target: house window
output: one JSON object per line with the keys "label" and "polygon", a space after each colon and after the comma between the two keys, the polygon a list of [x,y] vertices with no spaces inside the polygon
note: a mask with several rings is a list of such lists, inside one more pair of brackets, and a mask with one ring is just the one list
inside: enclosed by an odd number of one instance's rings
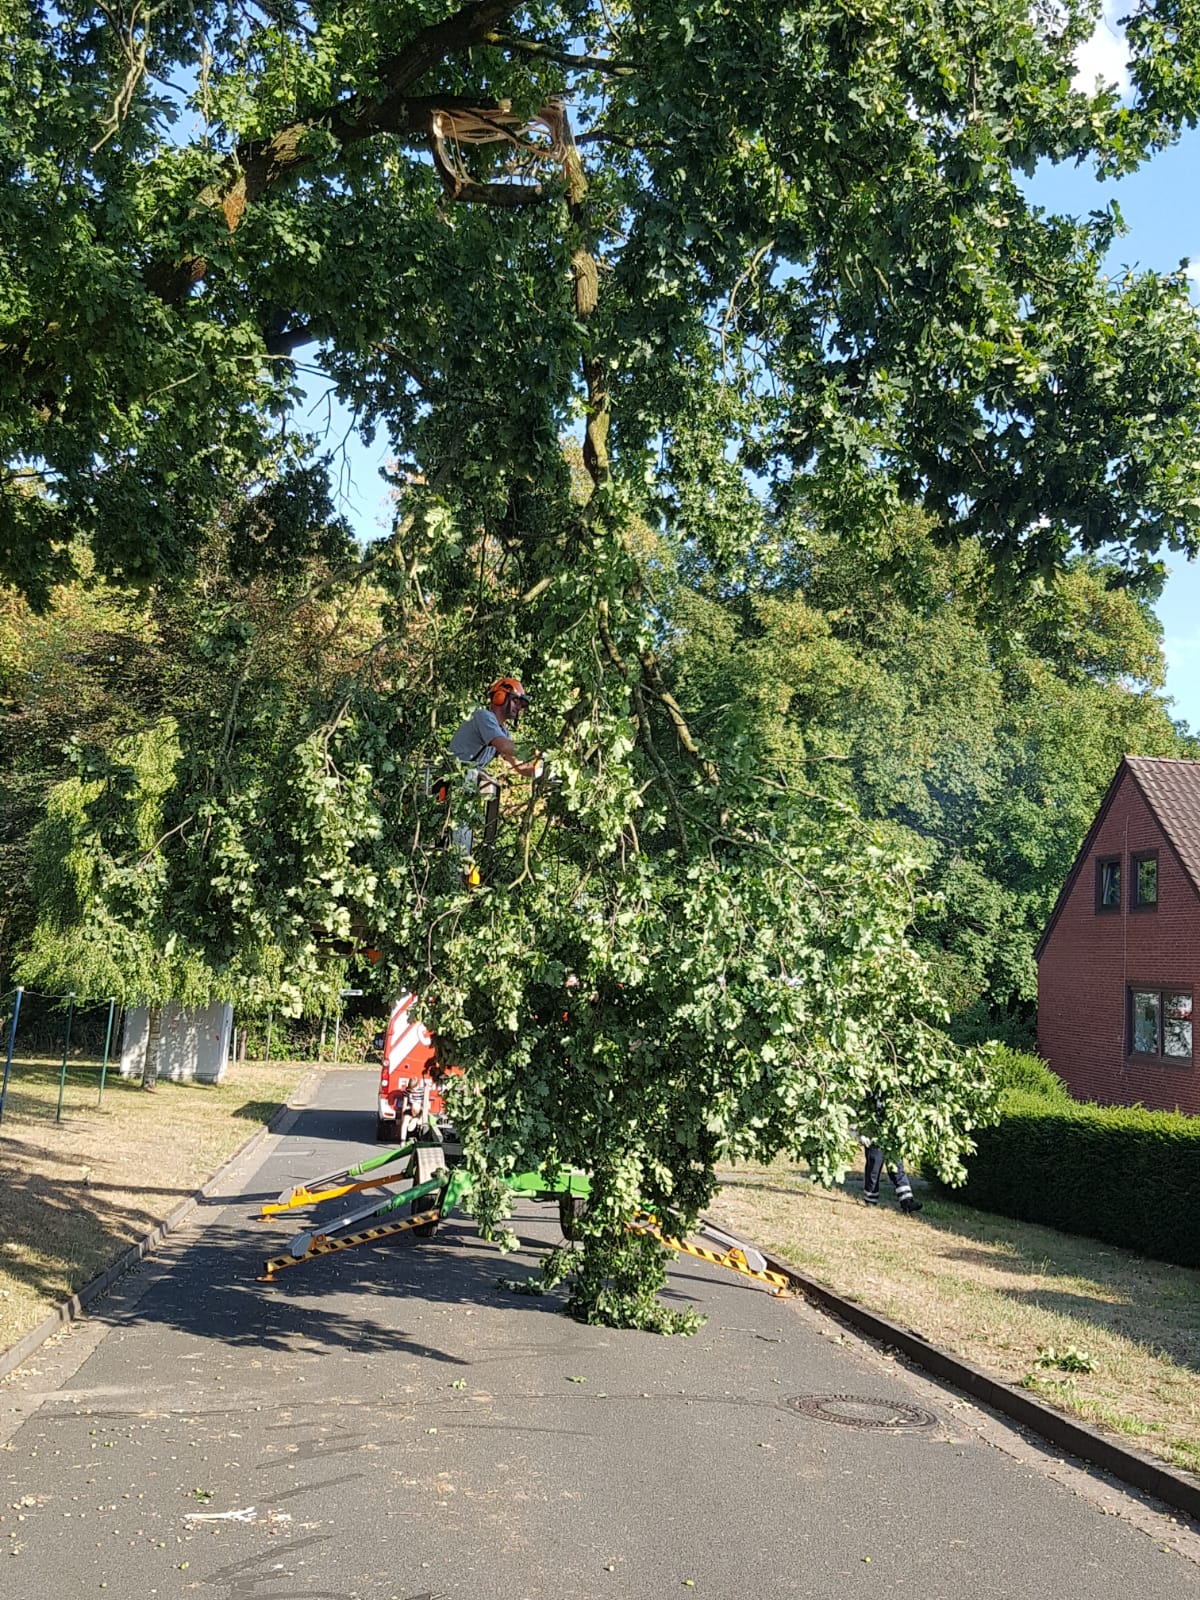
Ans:
{"label": "house window", "polygon": [[1158,855],[1155,851],[1138,853],[1131,856],[1132,907],[1136,910],[1154,909],[1158,904]]}
{"label": "house window", "polygon": [[1130,1051],[1132,1055],[1171,1060],[1191,1060],[1193,1056],[1192,994],[1188,991],[1166,988],[1130,988],[1129,1021]]}
{"label": "house window", "polygon": [[1097,858],[1096,869],[1096,912],[1114,912],[1120,910],[1121,900],[1121,857]]}

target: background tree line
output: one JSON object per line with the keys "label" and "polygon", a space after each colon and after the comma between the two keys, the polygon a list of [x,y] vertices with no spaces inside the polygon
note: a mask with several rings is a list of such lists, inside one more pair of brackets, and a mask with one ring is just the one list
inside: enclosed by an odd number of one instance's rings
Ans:
{"label": "background tree line", "polygon": [[[726,592],[693,562],[672,563],[659,544],[665,667],[679,699],[705,708],[694,724],[757,773],[838,801],[884,825],[922,860],[922,883],[936,894],[915,929],[948,1003],[954,1036],[1032,1045],[1036,983],[1032,949],[1121,754],[1197,756],[1196,740],[1168,714],[1160,633],[1148,600],[1113,582],[1113,570],[1084,557],[1000,615],[977,548],[940,549],[914,516],[866,571],[857,551],[808,527],[796,536],[769,585]],[[183,978],[160,958],[173,929],[197,924],[196,884],[262,900],[266,860],[297,822],[265,815],[279,801],[279,772],[353,704],[365,684],[390,686],[396,660],[412,658],[389,632],[380,592],[350,578],[352,550],[315,479],[310,511],[326,550],[266,555],[280,534],[258,507],[252,565],[233,540],[213,540],[200,582],[167,596],[100,584],[85,569],[38,616],[13,589],[5,595],[0,643],[1,741],[8,780],[0,806],[3,963],[0,987],[10,988],[39,916],[65,889],[60,866],[73,847],[41,824],[55,790],[59,830],[78,822],[87,784],[132,783],[147,811],[140,834],[121,824],[107,848],[150,850],[167,825],[180,831],[173,858],[181,880],[162,903],[140,884],[138,915],[163,919],[137,976],[144,993],[175,997]],[[225,992],[255,1014],[275,1006],[283,971],[306,973],[305,1008],[325,1012],[374,937],[367,903],[348,918],[330,903],[299,917],[285,949],[238,925],[225,946],[269,948],[258,987],[241,968],[224,973]],[[95,994],[130,988],[132,972],[109,962],[89,925],[77,950],[48,931],[47,975],[89,974]],[[154,756],[167,729],[187,770],[185,816],[152,807]],[[312,818],[290,772],[285,808]],[[274,861],[287,891],[296,869],[293,857]],[[217,968],[205,954],[199,990],[208,994]],[[337,855],[334,839],[322,837],[317,852]]]}

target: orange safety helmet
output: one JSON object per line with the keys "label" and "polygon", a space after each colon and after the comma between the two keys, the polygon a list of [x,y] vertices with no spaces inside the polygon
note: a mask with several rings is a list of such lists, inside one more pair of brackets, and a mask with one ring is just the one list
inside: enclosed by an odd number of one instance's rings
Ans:
{"label": "orange safety helmet", "polygon": [[494,710],[499,710],[511,700],[518,702],[518,709],[525,709],[529,703],[529,698],[518,679],[511,677],[501,677],[492,684],[489,690],[489,706]]}

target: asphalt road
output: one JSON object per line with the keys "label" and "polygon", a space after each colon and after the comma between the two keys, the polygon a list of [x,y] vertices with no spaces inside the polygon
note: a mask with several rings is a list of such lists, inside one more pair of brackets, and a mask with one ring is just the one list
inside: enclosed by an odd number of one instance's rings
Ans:
{"label": "asphalt road", "polygon": [[[809,1307],[687,1259],[672,1272],[670,1295],[708,1315],[705,1330],[688,1340],[588,1329],[557,1315],[557,1302],[514,1295],[496,1282],[531,1270],[532,1248],[502,1261],[462,1217],[444,1224],[437,1238],[356,1249],[288,1271],[270,1288],[254,1281],[261,1262],[300,1224],[254,1222],[259,1200],[371,1149],[373,1073],[327,1074],[313,1102],[203,1214],[201,1228],[98,1308],[94,1318],[0,1387],[0,1540],[0,1594],[30,1600],[98,1594],[237,1600],[639,1600],[690,1593],[713,1600],[850,1600],[882,1594],[924,1600],[1177,1600],[1200,1595],[1200,1565],[995,1445],[970,1422],[975,1411],[850,1338]],[[530,1205],[516,1219],[527,1246],[558,1239],[552,1212]],[[860,1396],[856,1418],[893,1424],[864,1428],[829,1419],[822,1398]]]}

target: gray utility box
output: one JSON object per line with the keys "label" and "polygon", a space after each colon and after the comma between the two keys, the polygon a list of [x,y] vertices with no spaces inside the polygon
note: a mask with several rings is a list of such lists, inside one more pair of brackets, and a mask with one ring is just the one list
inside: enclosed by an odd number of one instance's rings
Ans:
{"label": "gray utility box", "polygon": [[[187,1009],[175,1003],[163,1005],[159,1046],[159,1076],[175,1081],[195,1081],[213,1083],[222,1081],[228,1064],[233,1024],[233,1007],[227,1003],[215,1003],[203,1008]],[[126,1011],[121,1047],[120,1070],[122,1077],[140,1077],[143,1072],[149,1032],[149,1008],[137,1007]]]}

